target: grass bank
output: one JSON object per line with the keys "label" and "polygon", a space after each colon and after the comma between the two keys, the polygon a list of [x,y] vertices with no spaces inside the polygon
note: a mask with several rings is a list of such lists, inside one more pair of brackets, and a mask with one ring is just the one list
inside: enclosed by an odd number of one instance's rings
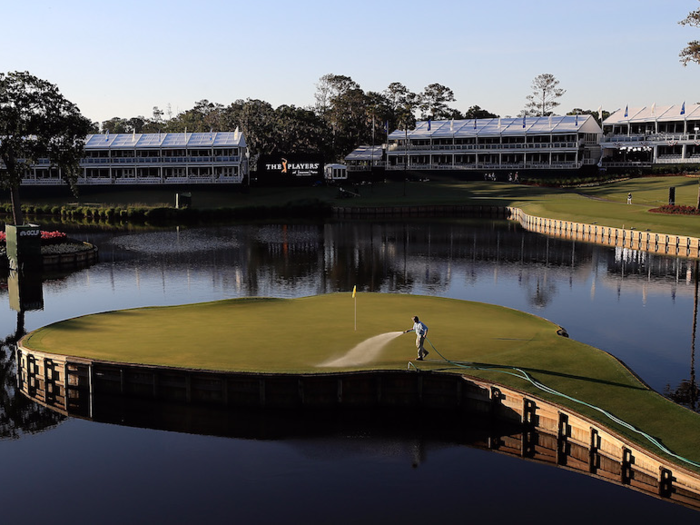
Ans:
{"label": "grass bank", "polygon": [[[87,191],[77,199],[67,194],[33,195],[29,191],[24,198],[27,213],[40,223],[43,215],[58,213],[68,219],[87,217],[97,221],[126,221],[169,222],[209,220],[213,217],[251,219],[327,214],[331,206],[409,206],[442,204],[516,206],[531,215],[620,228],[635,228],[639,231],[649,230],[658,233],[700,236],[700,216],[661,215],[648,210],[668,203],[669,187],[676,187],[676,204],[696,206],[698,197],[698,179],[680,176],[638,178],[598,186],[560,189],[484,181],[457,181],[450,179],[438,179],[425,182],[392,182],[353,187],[359,197],[339,198],[338,188],[332,186],[275,188],[255,187],[246,192],[239,188],[192,188],[192,210],[182,212],[174,209],[174,191],[147,187],[142,190]],[[633,205],[626,205],[627,195],[633,193]]]}
{"label": "grass bank", "polygon": [[[557,335],[557,326],[541,318],[503,307],[449,299],[395,294],[358,294],[357,298],[357,326],[355,330],[354,302],[350,294],[333,294],[295,299],[239,299],[192,305],[135,309],[90,315],[49,325],[26,336],[22,344],[29,349],[101,360],[216,370],[303,373],[369,369],[405,370],[409,360],[426,369],[457,373],[465,373],[432,353],[424,363],[415,362],[414,334],[395,335],[381,348],[363,347],[370,360],[340,367],[324,367],[327,362],[347,355],[372,337],[411,328],[413,315],[419,314],[430,328],[428,339],[449,361],[463,361],[522,368],[543,384],[604,409],[656,437],[676,453],[700,462],[700,417],[650,390],[608,353]],[[598,412],[540,391],[522,379],[492,371],[473,371],[468,374],[503,383],[568,406],[613,429],[646,447],[639,437],[603,418]]]}

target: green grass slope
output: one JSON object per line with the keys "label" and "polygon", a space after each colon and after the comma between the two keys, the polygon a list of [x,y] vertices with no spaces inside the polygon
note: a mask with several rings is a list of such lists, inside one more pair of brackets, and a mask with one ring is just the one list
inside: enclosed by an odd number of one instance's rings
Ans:
{"label": "green grass slope", "polygon": [[[451,362],[472,362],[522,368],[542,383],[575,398],[600,407],[660,439],[670,450],[700,462],[700,417],[653,392],[608,353],[557,335],[557,326],[541,318],[503,307],[442,298],[393,294],[358,294],[356,301],[347,293],[291,299],[240,299],[171,307],[155,307],[95,314],[52,324],[31,333],[23,339],[23,346],[33,350],[111,361],[230,371],[293,373],[317,373],[362,369],[405,370],[410,360],[422,369],[467,374],[499,382],[566,405],[647,446],[640,437],[616,425],[596,411],[539,390],[524,380],[495,371],[472,371],[454,366]],[[395,334],[383,348],[366,348],[372,357],[366,364],[324,368],[324,362],[346,356],[358,345],[378,335],[410,329],[412,315],[418,315],[429,327],[430,355],[425,362],[416,362],[415,336]],[[357,307],[357,330],[355,326],[355,303]]]}

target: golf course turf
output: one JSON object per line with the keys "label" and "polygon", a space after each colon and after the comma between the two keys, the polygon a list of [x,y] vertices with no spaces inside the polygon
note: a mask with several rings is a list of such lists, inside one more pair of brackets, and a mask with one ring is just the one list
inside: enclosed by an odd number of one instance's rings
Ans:
{"label": "golf course turf", "polygon": [[[356,370],[406,370],[409,360],[421,370],[464,374],[495,381],[569,407],[640,443],[639,437],[612,423],[595,410],[544,392],[524,380],[502,372],[470,370],[453,365],[458,361],[520,368],[550,388],[609,411],[634,426],[660,439],[669,449],[696,462],[700,460],[700,416],[680,407],[649,389],[616,359],[604,352],[557,334],[559,326],[523,312],[492,305],[442,298],[396,294],[358,293],[355,300],[349,292],[293,299],[247,298],[181,306],[144,308],[95,314],[58,322],[32,332],[23,339],[22,346],[26,349],[98,360],[235,372],[298,373],[323,373]],[[424,362],[416,362],[415,335],[400,333],[412,327],[411,316],[418,315],[430,328],[426,345],[431,353]],[[357,354],[358,347],[368,358],[346,361],[344,366],[327,366],[335,360]]]}

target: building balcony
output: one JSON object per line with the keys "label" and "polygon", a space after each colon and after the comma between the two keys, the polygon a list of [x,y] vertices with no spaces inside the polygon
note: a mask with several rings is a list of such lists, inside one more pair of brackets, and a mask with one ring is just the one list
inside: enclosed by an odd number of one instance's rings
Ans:
{"label": "building balcony", "polygon": [[[447,151],[456,153],[469,152],[499,152],[518,151],[569,150],[574,151],[584,147],[585,142],[582,140],[575,142],[533,143],[488,144],[471,144],[449,145],[409,145],[407,151],[412,152],[443,152]],[[387,149],[388,153],[393,156],[399,156],[406,151],[405,146],[396,144],[390,144]]]}
{"label": "building balcony", "polygon": [[[189,156],[187,157],[133,157],[93,158],[83,158],[80,163],[82,167],[102,166],[139,165],[137,164],[150,165],[156,165],[161,164],[165,165],[180,164],[202,164],[206,163],[213,164],[235,164],[240,163],[242,157],[238,156],[203,157],[195,156]],[[45,164],[49,163],[47,159]],[[38,164],[42,164],[41,160]]]}
{"label": "building balcony", "polygon": [[390,171],[414,170],[431,171],[444,171],[451,170],[456,171],[483,170],[510,170],[514,171],[530,169],[535,170],[564,169],[568,170],[581,168],[585,162],[580,161],[560,162],[530,162],[508,163],[466,163],[444,164],[410,164],[406,169],[403,164],[390,166],[388,165],[386,169]]}
{"label": "building balcony", "polygon": [[674,143],[681,144],[693,144],[700,145],[700,134],[650,134],[638,135],[612,135],[604,136],[601,141],[601,145],[612,145],[616,147],[622,146],[639,145],[674,145]]}

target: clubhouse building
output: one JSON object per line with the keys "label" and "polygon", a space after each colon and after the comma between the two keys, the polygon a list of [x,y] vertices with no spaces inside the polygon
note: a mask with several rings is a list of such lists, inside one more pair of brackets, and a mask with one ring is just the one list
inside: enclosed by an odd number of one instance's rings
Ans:
{"label": "clubhouse building", "polygon": [[476,170],[481,171],[498,170],[575,170],[587,165],[594,166],[600,162],[602,129],[591,115],[502,118],[418,122],[414,130],[396,130],[388,136],[386,170],[393,170]]}
{"label": "clubhouse building", "polygon": [[[84,156],[80,163],[81,171],[77,181],[78,185],[197,184],[240,184],[248,174],[248,163],[246,143],[242,133],[236,132],[130,134],[101,134],[89,135],[86,140]],[[52,166],[49,159],[41,159],[32,169],[31,174],[23,179],[22,185],[59,185],[64,184],[59,168]]]}
{"label": "clubhouse building", "polygon": [[682,105],[641,107],[618,109],[603,122],[603,137],[601,143],[603,150],[603,167],[635,167],[646,168],[654,165],[675,164],[700,164],[700,105],[695,104],[686,106],[684,102]]}

